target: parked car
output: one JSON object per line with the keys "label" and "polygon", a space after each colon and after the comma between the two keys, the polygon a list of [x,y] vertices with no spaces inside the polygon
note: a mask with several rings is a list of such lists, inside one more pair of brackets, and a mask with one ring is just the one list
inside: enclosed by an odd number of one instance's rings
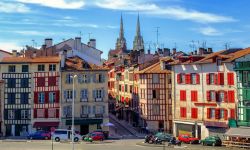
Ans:
{"label": "parked car", "polygon": [[206,139],[201,140],[202,145],[206,146],[205,145],[217,146],[221,146],[222,144],[222,143],[221,139],[217,136],[209,136],[205,138]]}
{"label": "parked car", "polygon": [[169,142],[172,138],[172,135],[162,132],[159,132],[154,135],[154,136],[159,138],[157,139],[159,139],[165,142]]}
{"label": "parked car", "polygon": [[46,131],[37,131],[33,133],[32,133],[27,136],[28,139],[42,139],[47,140],[51,138],[51,136],[50,132]]}
{"label": "parked car", "polygon": [[[71,138],[71,134],[72,134],[71,130],[63,129],[56,129],[54,133],[52,135],[53,141],[54,139],[57,143],[58,142],[62,140],[70,140]],[[74,141],[77,142],[81,139],[81,135],[76,133],[75,131],[74,136]]]}
{"label": "parked car", "polygon": [[178,136],[178,140],[185,143],[194,144],[198,144],[200,142],[199,138],[189,137],[191,136],[183,134]]}
{"label": "parked car", "polygon": [[102,132],[93,132],[89,134],[84,138],[84,141],[90,141],[88,142],[97,141],[103,141],[104,140],[104,136]]}
{"label": "parked car", "polygon": [[177,138],[173,137],[172,137],[169,142],[168,145],[169,146],[173,145],[176,146],[174,145],[181,146],[181,141],[175,139]]}

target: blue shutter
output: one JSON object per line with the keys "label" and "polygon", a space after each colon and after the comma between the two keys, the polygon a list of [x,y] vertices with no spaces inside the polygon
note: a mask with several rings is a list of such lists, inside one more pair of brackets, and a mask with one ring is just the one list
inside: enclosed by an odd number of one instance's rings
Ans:
{"label": "blue shutter", "polygon": [[97,113],[96,112],[96,106],[93,106],[93,114]]}
{"label": "blue shutter", "polygon": [[105,114],[105,106],[103,106],[103,114]]}
{"label": "blue shutter", "polygon": [[91,106],[88,106],[88,114],[91,114]]}
{"label": "blue shutter", "polygon": [[67,91],[65,89],[64,94],[64,98],[66,101],[67,97]]}

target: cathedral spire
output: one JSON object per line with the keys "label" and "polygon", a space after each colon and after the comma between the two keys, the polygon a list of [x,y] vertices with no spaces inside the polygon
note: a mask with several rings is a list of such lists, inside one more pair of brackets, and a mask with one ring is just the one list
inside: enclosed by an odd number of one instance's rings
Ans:
{"label": "cathedral spire", "polygon": [[119,38],[117,38],[116,46],[116,50],[117,49],[127,50],[126,44],[126,40],[124,36],[124,33],[123,20],[122,14],[121,13],[120,25]]}
{"label": "cathedral spire", "polygon": [[121,13],[120,25],[120,29],[119,38],[122,39],[124,38],[124,33],[123,22],[123,18]]}
{"label": "cathedral spire", "polygon": [[133,45],[133,50],[138,50],[136,51],[143,50],[144,50],[144,43],[142,35],[141,37],[140,27],[140,23],[139,14],[138,12],[137,23],[136,30],[136,34],[134,38]]}

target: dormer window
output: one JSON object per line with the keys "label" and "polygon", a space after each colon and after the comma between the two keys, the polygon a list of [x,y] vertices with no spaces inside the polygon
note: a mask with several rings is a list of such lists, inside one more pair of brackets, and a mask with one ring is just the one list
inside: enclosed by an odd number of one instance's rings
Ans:
{"label": "dormer window", "polygon": [[222,61],[221,58],[217,58],[216,60],[217,66],[218,66],[222,65]]}

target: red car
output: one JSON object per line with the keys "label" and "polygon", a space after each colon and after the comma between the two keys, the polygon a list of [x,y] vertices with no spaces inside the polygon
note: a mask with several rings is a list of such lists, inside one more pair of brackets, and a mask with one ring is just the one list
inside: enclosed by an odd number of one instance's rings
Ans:
{"label": "red car", "polygon": [[190,137],[189,135],[186,135],[182,134],[184,135],[179,135],[178,138],[178,140],[185,143],[194,144],[199,144],[200,140],[199,138]]}
{"label": "red car", "polygon": [[104,136],[102,132],[92,132],[90,138],[91,136],[92,140],[97,141],[103,141],[104,140]]}

